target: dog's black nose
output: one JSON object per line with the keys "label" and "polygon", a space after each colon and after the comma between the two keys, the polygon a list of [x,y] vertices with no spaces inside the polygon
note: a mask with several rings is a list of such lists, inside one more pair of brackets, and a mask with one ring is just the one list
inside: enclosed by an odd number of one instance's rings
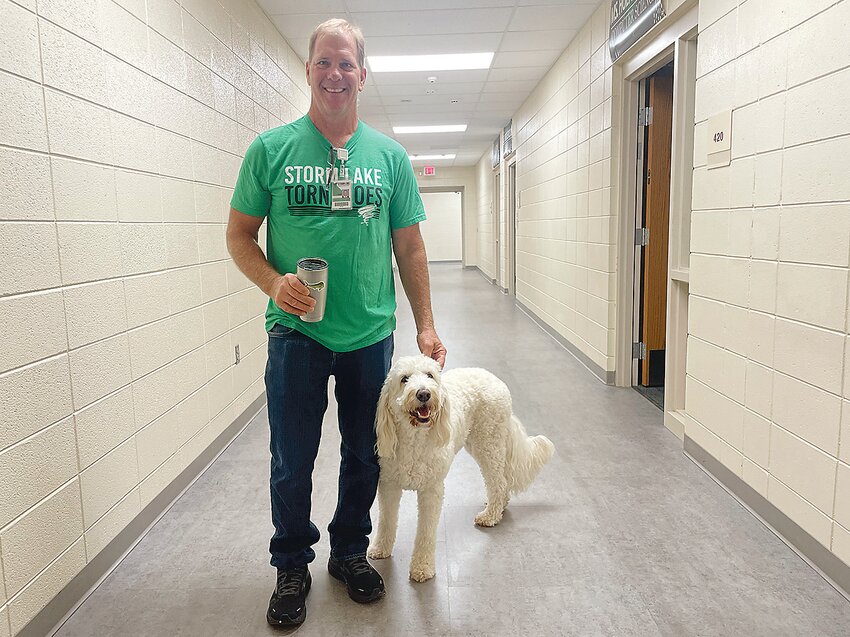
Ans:
{"label": "dog's black nose", "polygon": [[431,394],[429,390],[425,389],[421,389],[417,391],[416,396],[419,401],[424,403],[430,400]]}

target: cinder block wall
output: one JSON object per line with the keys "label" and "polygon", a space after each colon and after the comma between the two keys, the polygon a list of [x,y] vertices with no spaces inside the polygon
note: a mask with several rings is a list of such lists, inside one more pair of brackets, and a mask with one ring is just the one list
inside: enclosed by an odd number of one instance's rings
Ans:
{"label": "cinder block wall", "polygon": [[[582,352],[603,371],[614,371],[616,216],[611,210],[612,138],[612,67],[608,51],[609,3],[603,2],[513,118],[517,162],[518,226],[516,242],[517,258],[517,299]],[[492,276],[492,247],[493,235],[487,234],[488,198],[483,198],[479,216],[479,267]],[[479,163],[479,190],[483,196],[493,192],[490,153],[486,153]],[[502,251],[507,250],[505,203],[501,196],[500,227]],[[502,170],[502,191],[508,171]]]}
{"label": "cinder block wall", "polygon": [[[850,56],[845,37],[850,27],[850,0],[769,3],[752,0],[700,1],[694,162],[685,433],[846,563],[850,565],[850,339],[848,333],[850,242],[850,181],[846,167],[850,149]],[[515,116],[519,202],[517,297],[605,370],[614,370],[616,211],[611,211],[611,162],[617,163],[620,131],[610,123],[618,98],[607,53],[608,5],[604,2]],[[493,277],[491,225],[492,174],[489,151],[479,162],[479,269]],[[733,110],[731,166],[712,170],[706,168],[707,121],[713,114]],[[670,0],[668,12],[683,3]]]}
{"label": "cinder block wall", "polygon": [[[756,0],[700,2],[693,205],[686,412],[692,418],[685,433],[845,562],[850,565],[850,342],[847,337],[850,228],[850,182],[846,159],[850,156],[850,52],[845,41],[850,22],[850,1],[816,0],[766,5]],[[706,165],[707,118],[732,108],[732,165],[708,171]]]}
{"label": "cinder block wall", "polygon": [[493,195],[494,188],[491,157],[486,152],[476,167],[477,201],[477,233],[476,237],[477,259],[477,267],[488,277],[495,280],[496,276],[494,256],[494,238],[493,207],[497,206],[497,200]]}
{"label": "cinder block wall", "polygon": [[[224,234],[229,199],[243,152],[256,133],[298,117],[308,106],[302,62],[251,0],[14,0],[0,0],[0,164],[0,635],[14,635],[167,485],[261,394],[265,355],[263,325],[264,297],[235,269],[226,252]],[[240,345],[242,363],[235,365],[234,346]]]}

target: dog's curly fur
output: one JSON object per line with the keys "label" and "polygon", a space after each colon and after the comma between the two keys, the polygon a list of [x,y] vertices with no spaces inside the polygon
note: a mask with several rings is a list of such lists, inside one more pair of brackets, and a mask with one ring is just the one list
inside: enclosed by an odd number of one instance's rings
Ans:
{"label": "dog's curly fur", "polygon": [[555,446],[544,436],[529,437],[518,419],[513,415],[509,390],[499,378],[481,368],[455,369],[442,373],[438,364],[426,356],[402,357],[394,364],[382,388],[376,417],[377,451],[381,468],[378,493],[380,512],[377,532],[367,555],[375,559],[390,557],[395,541],[402,490],[416,490],[418,499],[418,518],[416,538],[410,566],[410,577],[416,581],[425,581],[435,576],[435,545],[444,492],[444,480],[456,454],[463,446],[479,465],[485,483],[487,502],[485,509],[476,515],[474,524],[491,527],[499,523],[511,494],[523,491],[529,487],[541,468],[552,456]]}

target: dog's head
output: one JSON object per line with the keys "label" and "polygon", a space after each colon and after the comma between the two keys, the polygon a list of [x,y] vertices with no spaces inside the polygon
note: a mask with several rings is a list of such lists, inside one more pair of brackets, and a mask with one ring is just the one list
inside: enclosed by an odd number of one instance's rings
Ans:
{"label": "dog's head", "polygon": [[378,456],[389,459],[394,456],[398,440],[397,427],[408,427],[428,429],[428,433],[439,446],[448,444],[450,436],[448,416],[449,407],[440,380],[441,370],[440,365],[432,359],[423,355],[399,358],[392,367],[384,383],[379,400],[376,418],[377,446]]}

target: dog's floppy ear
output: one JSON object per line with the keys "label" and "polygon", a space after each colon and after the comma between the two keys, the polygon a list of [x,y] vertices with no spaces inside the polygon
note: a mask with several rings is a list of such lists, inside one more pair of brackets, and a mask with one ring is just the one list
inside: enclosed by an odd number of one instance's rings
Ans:
{"label": "dog's floppy ear", "polygon": [[450,421],[450,406],[447,393],[441,387],[440,396],[440,408],[431,428],[431,434],[438,446],[445,446],[449,444],[451,438]]}
{"label": "dog's floppy ear", "polygon": [[389,405],[390,383],[390,377],[388,377],[383,386],[379,398],[376,415],[376,448],[378,456],[382,458],[390,458],[394,457],[397,444],[397,436],[393,416]]}

